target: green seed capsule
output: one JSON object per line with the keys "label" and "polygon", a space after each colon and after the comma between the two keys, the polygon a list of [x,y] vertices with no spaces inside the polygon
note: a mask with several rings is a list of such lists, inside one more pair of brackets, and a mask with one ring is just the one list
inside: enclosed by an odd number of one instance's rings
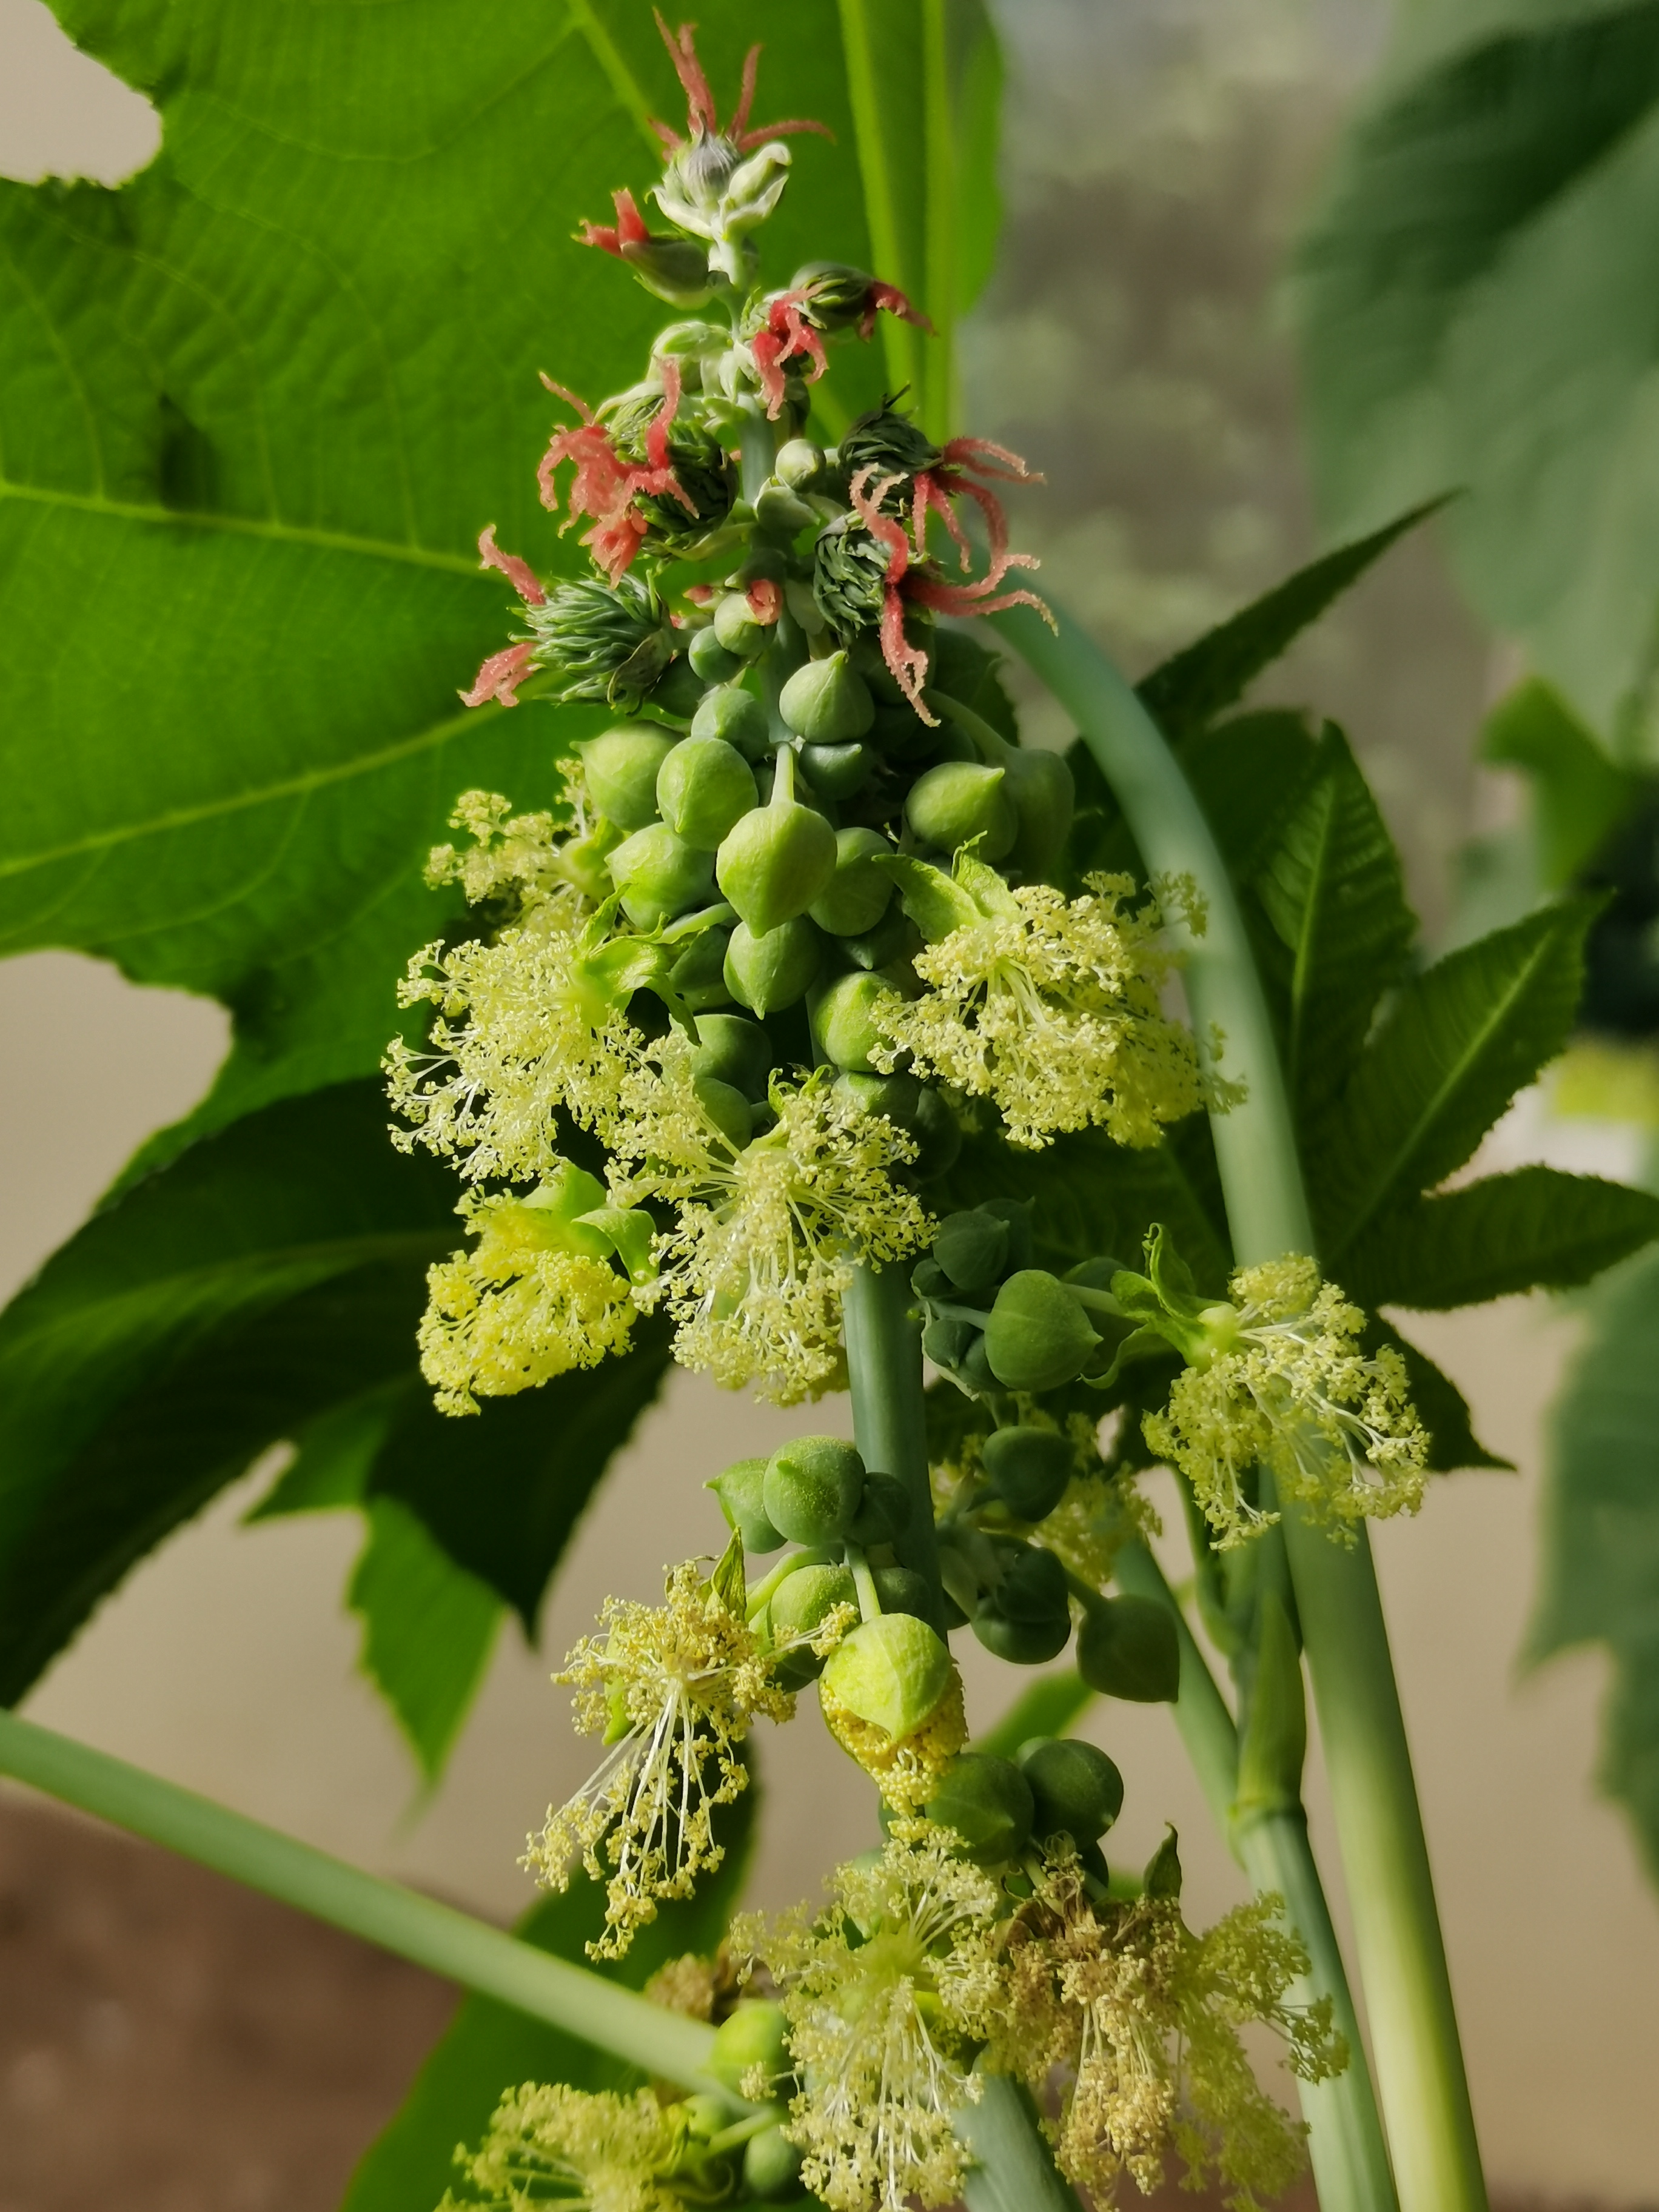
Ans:
{"label": "green seed capsule", "polygon": [[1047,1664],[1064,1649],[1071,1631],[1069,1617],[1055,1615],[1039,1621],[1012,1620],[991,1606],[982,1605],[972,1619],[973,1632],[982,1646],[1009,1664],[1032,1666]]}
{"label": "green seed capsule", "polygon": [[1169,1609],[1157,1600],[1124,1595],[1090,1607],[1078,1637],[1077,1665],[1085,1680],[1100,1693],[1133,1702],[1174,1702],[1179,1691],[1180,1653],[1176,1622]]}
{"label": "green seed capsule", "polygon": [[1124,1779],[1114,1762],[1095,1746],[1079,1740],[1046,1738],[1021,1746],[1017,1761],[1030,1788],[1036,1808],[1033,1832],[1040,1837],[1066,1832],[1079,1844],[1094,1842],[1115,1823],[1124,1799]]}
{"label": "green seed capsule", "polygon": [[891,1545],[902,1537],[910,1518],[910,1498],[903,1484],[896,1478],[884,1473],[872,1472],[867,1474],[858,1511],[848,1534],[850,1540],[867,1549],[878,1545]]}
{"label": "green seed capsule", "polygon": [[807,440],[798,438],[787,441],[778,451],[774,465],[774,471],[778,479],[793,491],[802,492],[812,489],[824,467],[825,457],[823,449]]}
{"label": "green seed capsule", "polygon": [[905,1613],[926,1620],[931,1613],[931,1595],[926,1578],[911,1569],[896,1565],[872,1569],[872,1577],[884,1613]]}
{"label": "green seed capsule", "polygon": [[713,892],[714,856],[685,843],[664,824],[655,823],[634,833],[610,854],[608,864],[612,880],[622,892],[623,910],[637,928],[647,930],[710,901]]}
{"label": "green seed capsule", "polygon": [[994,862],[1012,849],[1019,825],[1007,792],[1006,771],[969,761],[947,761],[927,770],[913,786],[905,806],[906,819],[921,843],[951,852],[975,839],[981,840],[975,849],[981,860]]}
{"label": "green seed capsule", "polygon": [[842,1705],[898,1742],[914,1735],[931,1717],[955,1681],[955,1669],[947,1647],[925,1620],[908,1613],[893,1613],[864,1622],[853,1630],[832,1654],[823,1671],[823,1683]]}
{"label": "green seed capsule", "polygon": [[754,1115],[750,1103],[742,1092],[731,1085],[706,1075],[693,1076],[693,1089],[705,1112],[736,1151],[745,1149],[753,1133]]}
{"label": "green seed capsule", "polygon": [[741,1015],[714,1013],[698,1019],[697,1041],[692,1054],[693,1072],[731,1085],[752,1102],[765,1097],[768,1078],[775,1063],[771,1042],[763,1027]]}
{"label": "green seed capsule", "polygon": [[785,2015],[775,2002],[750,2000],[740,2003],[716,2032],[705,2070],[723,2086],[739,2093],[744,2077],[757,2065],[771,2082],[783,2080],[791,2071]]}
{"label": "green seed capsule", "polygon": [[852,666],[844,650],[805,663],[789,677],[780,693],[779,710],[787,726],[796,734],[818,745],[861,738],[872,728],[876,710],[868,686]]}
{"label": "green seed capsule", "polygon": [[865,1463],[854,1446],[835,1437],[811,1436],[793,1440],[774,1455],[769,1463],[763,1490],[766,1515],[789,1540],[809,1547],[836,1542],[844,1539],[857,1513],[866,1479]]}
{"label": "green seed capsule", "polygon": [[687,658],[693,671],[705,684],[724,684],[740,673],[745,664],[721,645],[712,627],[705,627],[694,633],[687,649]]}
{"label": "green seed capsule", "polygon": [[769,1608],[774,1638],[779,1642],[812,1636],[836,1606],[857,1603],[855,1588],[850,1571],[842,1565],[805,1566],[787,1576],[773,1594]]}
{"label": "green seed capsule", "polygon": [[1009,1389],[1039,1391],[1055,1388],[1079,1376],[1098,1347],[1098,1340],[1082,1307],[1050,1273],[1028,1268],[1011,1275],[1000,1290],[985,1328],[986,1358],[997,1381]]}
{"label": "green seed capsule", "polygon": [[724,980],[724,963],[731,932],[714,926],[702,931],[674,963],[669,972],[669,986],[690,1013],[700,1015],[707,1009],[730,1005],[732,994]]}
{"label": "green seed capsule", "polygon": [[678,741],[664,732],[636,726],[612,730],[576,745],[591,804],[600,813],[628,832],[641,830],[657,820],[656,781],[660,768]]}
{"label": "green seed capsule", "polygon": [[963,1855],[980,1866],[997,1866],[1018,1856],[1032,1835],[1035,1810],[1032,1790],[1018,1766],[1010,1761],[988,1754],[963,1751],[951,1761],[926,1811],[929,1820],[955,1832],[963,1843]]}
{"label": "green seed capsule", "polygon": [[877,763],[877,756],[865,744],[857,741],[832,744],[804,743],[800,749],[800,761],[815,792],[824,800],[837,804],[854,797],[870,780]]}
{"label": "green seed capsule", "polygon": [[704,1486],[714,1491],[729,1527],[739,1535],[745,1552],[760,1557],[779,1549],[786,1540],[765,1516],[763,1498],[766,1459],[752,1458],[736,1462]]}
{"label": "green seed capsule", "polygon": [[749,2197],[765,2202],[777,2201],[797,2191],[803,2156],[801,2150],[784,2136],[781,2124],[775,2124],[750,2137],[743,2154],[743,2180]]}
{"label": "green seed capsule", "polygon": [[770,642],[774,633],[772,626],[756,622],[746,592],[734,590],[721,598],[715,608],[712,627],[718,642],[739,660],[746,663],[758,657]]}
{"label": "green seed capsule", "polygon": [[656,801],[664,823],[689,845],[714,852],[736,822],[756,806],[757,793],[753,771],[741,754],[726,740],[712,738],[690,738],[674,748],[663,763],[657,779]]}
{"label": "green seed capsule", "polygon": [[1054,1553],[1041,1547],[1029,1546],[1015,1553],[1006,1565],[995,1593],[996,1607],[1009,1620],[1030,1622],[1047,1621],[1068,1612],[1068,1591],[1064,1568]]}
{"label": "green seed capsule", "polygon": [[733,684],[721,684],[704,694],[691,720],[690,734],[693,739],[720,738],[730,745],[751,763],[769,757],[770,750],[770,724],[764,707],[754,695]]}
{"label": "green seed capsule", "polygon": [[1075,781],[1062,755],[1039,749],[1012,749],[1006,763],[1009,792],[1018,819],[1018,834],[1006,858],[1009,866],[1031,880],[1043,878],[1060,856],[1070,834],[1075,807]]}
{"label": "green seed capsule", "polygon": [[740,922],[732,933],[725,959],[724,980],[733,998],[762,1018],[795,1005],[816,980],[822,963],[822,939],[807,917],[799,915],[761,936]]}
{"label": "green seed capsule", "polygon": [[1027,1522],[1039,1522],[1055,1509],[1066,1489],[1075,1468],[1076,1451],[1070,1439],[1057,1432],[1027,1426],[1000,1429],[987,1438],[981,1449],[982,1463],[994,1490],[1012,1513]]}
{"label": "green seed capsule", "polygon": [[835,874],[837,854],[836,834],[823,815],[793,799],[793,756],[786,750],[781,757],[773,794],[765,806],[754,808],[738,822],[719,847],[714,870],[722,893],[752,931],[761,936],[805,911],[828,888]]}
{"label": "green seed capsule", "polygon": [[939,1224],[931,1255],[955,1286],[966,1291],[988,1287],[1005,1272],[1010,1234],[1006,1222],[985,1209],[975,1208],[949,1215]]}
{"label": "green seed capsule", "polygon": [[812,1010],[813,1035],[825,1057],[840,1068],[859,1073],[875,1072],[872,1055],[888,1042],[878,1019],[882,1007],[897,1005],[897,994],[883,977],[860,970],[834,978],[818,997]]}
{"label": "green seed capsule", "polygon": [[[873,829],[854,827],[836,832],[835,871],[828,884],[811,907],[811,917],[820,927],[837,937],[852,938],[873,931],[890,906],[895,887],[891,878],[878,863],[893,852],[891,842]],[[899,938],[890,957],[896,957],[902,944],[902,915]],[[885,964],[878,961],[859,961],[860,966],[872,967]]]}
{"label": "green seed capsule", "polygon": [[879,923],[867,931],[840,937],[838,950],[842,957],[853,964],[871,970],[884,970],[901,959],[913,957],[921,948],[922,939],[899,904],[894,903]]}
{"label": "green seed capsule", "polygon": [[908,1131],[914,1131],[920,1108],[921,1086],[915,1077],[907,1073],[886,1075],[844,1072],[836,1077],[831,1088],[835,1095],[852,1100],[863,1112],[880,1115]]}

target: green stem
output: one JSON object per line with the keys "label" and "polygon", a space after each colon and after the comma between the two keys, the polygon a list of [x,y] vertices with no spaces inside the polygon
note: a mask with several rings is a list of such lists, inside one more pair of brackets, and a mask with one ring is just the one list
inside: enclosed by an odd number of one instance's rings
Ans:
{"label": "green stem", "polygon": [[925,245],[925,301],[934,325],[935,342],[924,356],[923,423],[931,436],[941,445],[950,439],[957,421],[955,319],[960,288],[957,228],[959,196],[957,140],[951,91],[946,0],[921,0],[924,84]]}
{"label": "green stem", "polygon": [[1124,1592],[1165,1602],[1175,1619],[1180,1650],[1179,1685],[1175,1720],[1216,1826],[1224,1840],[1231,1837],[1232,1808],[1237,1784],[1237,1737],[1231,1712],[1155,1557],[1145,1545],[1133,1540],[1119,1550],[1114,1566],[1114,1579]]}
{"label": "green stem", "polygon": [[923,1576],[933,1597],[936,1628],[943,1624],[942,1591],[931,1491],[921,1370],[921,1330],[907,1277],[897,1267],[878,1271],[860,1266],[845,1302],[845,1328],[855,1442],[868,1469],[892,1475],[904,1484],[911,1504],[908,1522],[896,1550],[901,1563]]}
{"label": "green stem", "polygon": [[978,2101],[963,2106],[952,2122],[955,2130],[975,2160],[963,2187],[963,2200],[968,2212],[1079,2212],[1079,2202],[1057,2170],[1038,2126],[1034,2107],[1024,2090],[1008,2076],[981,2074],[982,2088]]}
{"label": "green stem", "polygon": [[[874,274],[914,297],[914,283],[902,252],[892,177],[884,130],[867,0],[838,0],[843,51]],[[889,380],[896,391],[918,385],[918,331],[897,315],[878,317]]]}
{"label": "green stem", "polygon": [[375,1876],[145,1771],[10,1713],[0,1712],[0,1772],[179,1853],[439,1974],[551,2024],[664,2079],[727,2095],[706,2072],[714,2037],[709,2027],[664,2008],[592,1972],[551,1955],[448,1906]]}
{"label": "green stem", "polygon": [[[1484,2212],[1487,2202],[1409,1752],[1366,1532],[1346,1549],[1315,1529],[1291,1506],[1282,1525],[1322,1729],[1400,2201],[1406,2212]],[[1152,873],[1191,877],[1208,909],[1206,933],[1187,936],[1187,988],[1196,1028],[1222,1030],[1226,1073],[1248,1085],[1243,1103],[1211,1118],[1236,1257],[1243,1265],[1314,1249],[1310,1216],[1270,1018],[1231,881],[1208,825],[1178,763],[1131,687],[1076,623],[1064,619],[1055,636],[1029,611],[1017,610],[990,618],[1071,714],[1115,793]]]}

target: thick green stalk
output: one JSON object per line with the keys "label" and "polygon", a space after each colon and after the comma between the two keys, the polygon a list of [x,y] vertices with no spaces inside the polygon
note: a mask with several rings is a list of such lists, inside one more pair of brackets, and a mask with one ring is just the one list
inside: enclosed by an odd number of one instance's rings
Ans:
{"label": "thick green stalk", "polygon": [[[1369,1545],[1363,1528],[1350,1548],[1320,1534],[1291,1506],[1282,1525],[1324,1742],[1396,2183],[1404,2212],[1484,2212],[1487,2202],[1410,1757]],[[1122,807],[1151,872],[1192,878],[1207,909],[1206,931],[1187,935],[1187,988],[1196,1027],[1221,1030],[1223,1072],[1248,1085],[1244,1102],[1212,1120],[1235,1253],[1243,1265],[1314,1249],[1309,1212],[1271,1023],[1232,887],[1213,837],[1178,763],[1131,687],[1076,623],[1063,619],[1055,636],[1029,611],[1015,610],[991,619],[1072,714]]]}
{"label": "thick green stalk", "polygon": [[923,33],[926,300],[934,327],[934,343],[924,354],[923,422],[932,438],[942,444],[952,435],[957,416],[956,311],[960,289],[957,223],[959,205],[957,137],[951,95],[946,0],[921,0]]}
{"label": "thick green stalk", "polygon": [[890,1474],[904,1483],[910,1502],[910,1516],[902,1540],[895,1547],[902,1564],[923,1575],[934,1598],[935,1626],[942,1626],[942,1595],[931,1491],[921,1369],[921,1328],[906,1273],[897,1267],[878,1271],[860,1266],[845,1301],[845,1331],[855,1442],[870,1471]]}
{"label": "thick green stalk", "polygon": [[963,2107],[954,2124],[957,2134],[975,2157],[962,2193],[967,2212],[1079,2212],[1079,2201],[1056,2168],[1029,2097],[1019,2085],[1006,2076],[982,2074],[980,2100]]}
{"label": "thick green stalk", "polygon": [[713,2044],[713,2029],[444,1905],[372,1875],[137,1768],[8,1712],[0,1712],[0,1772],[158,1844],[449,1978],[580,2038],[658,2076],[698,2088],[720,2089],[705,2073]]}
{"label": "thick green stalk", "polygon": [[[896,195],[883,120],[869,0],[838,0],[843,52],[874,274],[914,296],[915,277],[907,268],[902,250]],[[895,391],[918,386],[920,380],[919,332],[896,315],[879,317],[888,377]]]}

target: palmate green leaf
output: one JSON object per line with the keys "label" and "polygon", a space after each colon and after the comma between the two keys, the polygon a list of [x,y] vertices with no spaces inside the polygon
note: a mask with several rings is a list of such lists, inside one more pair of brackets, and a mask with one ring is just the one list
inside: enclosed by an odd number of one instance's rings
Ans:
{"label": "palmate green leaf", "polygon": [[1430,1439],[1427,1464],[1431,1471],[1443,1473],[1480,1468],[1509,1470],[1513,1463],[1491,1453],[1474,1434],[1469,1407],[1460,1389],[1438,1365],[1381,1316],[1370,1316],[1362,1341],[1368,1356],[1387,1345],[1401,1355],[1407,1370],[1409,1395]]}
{"label": "palmate green leaf", "polygon": [[[454,2179],[456,2145],[477,2146],[504,2090],[529,2081],[564,2082],[588,2091],[640,2087],[642,2077],[592,2046],[476,1995],[466,1998],[427,2060],[400,2109],[360,2161],[348,2187],[340,2212],[432,2212]],[[640,1931],[624,1960],[599,1962],[597,1971],[632,1988],[640,1988],[665,1963],[690,1954],[712,1957],[723,1936],[746,1877],[759,1795],[751,1765],[750,1789],[714,1816],[726,1856],[720,1869],[701,1882],[694,1897],[665,1904],[652,1923]],[[525,1942],[586,1966],[584,1947],[604,1926],[604,1891],[579,1872],[566,1893],[546,1897],[520,1921],[516,1932]]]}
{"label": "palmate green leaf", "polygon": [[1616,767],[1553,689],[1539,678],[1528,678],[1507,695],[1489,714],[1481,729],[1479,749],[1482,760],[1523,770],[1532,786],[1531,828],[1539,882],[1550,892],[1564,890],[1592,860],[1640,789],[1638,778]]}
{"label": "palmate green leaf", "polygon": [[1605,737],[1650,672],[1659,547],[1652,393],[1658,338],[1647,309],[1649,248],[1659,206],[1659,4],[1468,6],[1442,0],[1419,10],[1419,66],[1396,75],[1348,134],[1326,204],[1301,245],[1297,288],[1312,447],[1324,507],[1334,526],[1352,531],[1452,485],[1469,490],[1448,520],[1448,535],[1462,583],[1489,622],[1526,637],[1534,661]]}
{"label": "palmate green leaf", "polygon": [[[108,956],[135,978],[212,993],[235,1011],[237,1047],[202,1127],[281,1095],[372,1071],[390,1023],[389,989],[410,951],[444,925],[418,869],[459,790],[477,784],[545,804],[554,755],[596,717],[549,707],[463,711],[455,695],[505,635],[512,595],[477,568],[480,526],[546,570],[582,557],[538,505],[533,472],[554,415],[539,368],[593,398],[634,380],[663,311],[613,259],[573,242],[578,216],[605,217],[613,186],[644,191],[658,170],[646,112],[683,121],[685,104],[644,0],[556,0],[547,9],[417,0],[392,10],[323,4],[271,20],[199,0],[62,0],[65,28],[161,109],[162,153],[124,189],[0,186],[0,682],[10,703],[0,747],[10,800],[0,833],[0,950],[64,945]],[[728,106],[750,38],[767,42],[757,115],[821,117],[840,141],[795,140],[795,179],[764,243],[776,283],[811,254],[868,264],[834,0],[807,0],[783,13],[717,0],[699,10],[701,51]],[[878,351],[858,348],[836,370],[843,405],[866,404],[881,389]],[[883,43],[907,53],[921,27],[894,26]]]}
{"label": "palmate green leaf", "polygon": [[1650,1872],[1659,1881],[1659,1254],[1650,1251],[1596,1287],[1586,1302],[1590,1324],[1550,1419],[1550,1462],[1545,1515],[1545,1576],[1528,1647],[1534,1660],[1593,1642],[1606,1644],[1613,1662],[1613,1679],[1604,1720],[1601,1783],[1628,1809]]}
{"label": "palmate green leaf", "polygon": [[428,1784],[437,1781],[484,1675],[505,1611],[497,1593],[456,1565],[412,1511],[389,1498],[375,1498],[368,1509],[368,1535],[347,1587],[347,1604],[364,1625],[360,1663],[392,1711]]}
{"label": "palmate green leaf", "polygon": [[359,1489],[401,1501],[447,1549],[453,1524],[424,1510],[441,1467],[474,1470],[495,1455],[500,1473],[475,1487],[468,1543],[457,1561],[529,1620],[581,1504],[660,1381],[666,1354],[656,1334],[629,1356],[459,1422],[436,1415],[416,1372],[415,1333],[428,1266],[457,1244],[453,1178],[437,1164],[392,1152],[379,1085],[364,1082],[282,1103],[194,1146],[89,1222],[0,1316],[0,1699],[17,1698],[135,1561],[270,1447],[332,1414],[336,1427],[300,1458],[295,1493]]}

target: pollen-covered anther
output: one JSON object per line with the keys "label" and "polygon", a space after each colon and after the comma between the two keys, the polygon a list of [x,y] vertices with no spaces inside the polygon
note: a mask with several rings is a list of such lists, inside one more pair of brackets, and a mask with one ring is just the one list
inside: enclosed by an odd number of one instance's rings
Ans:
{"label": "pollen-covered anther", "polygon": [[457,2153],[469,2185],[465,2203],[516,2212],[531,2204],[556,2204],[568,2212],[683,2212],[682,2199],[669,2185],[681,2147],[683,2125],[647,2088],[625,2096],[609,2092],[589,2093],[565,2086],[528,2084],[503,2094],[479,2149],[470,2156]]}

